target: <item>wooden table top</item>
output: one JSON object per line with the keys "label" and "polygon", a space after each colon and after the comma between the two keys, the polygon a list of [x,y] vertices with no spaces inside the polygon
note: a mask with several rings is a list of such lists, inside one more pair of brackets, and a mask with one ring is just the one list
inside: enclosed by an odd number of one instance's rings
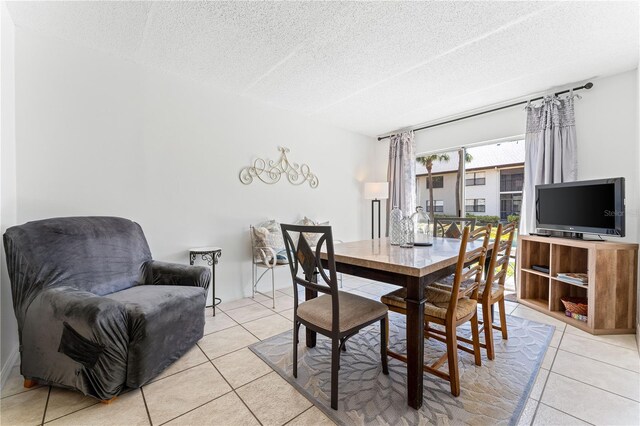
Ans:
{"label": "wooden table top", "polygon": [[[389,238],[357,241],[334,244],[334,253],[336,262],[365,267],[373,269],[420,277],[440,270],[457,262],[460,248],[460,239],[435,237],[433,246],[415,246],[411,248],[404,248],[390,245]],[[468,243],[467,251],[482,246],[482,240]],[[326,259],[326,253],[322,251],[321,258]]]}

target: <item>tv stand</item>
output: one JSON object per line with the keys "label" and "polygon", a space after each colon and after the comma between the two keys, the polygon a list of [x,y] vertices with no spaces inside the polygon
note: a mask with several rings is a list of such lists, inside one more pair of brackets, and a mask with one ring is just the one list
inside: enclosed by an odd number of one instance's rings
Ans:
{"label": "tv stand", "polygon": [[[635,334],[637,283],[638,244],[606,241],[597,241],[529,235],[518,237],[518,262],[517,266],[518,298],[520,303],[551,316],[592,334]],[[560,299],[564,297],[588,297],[588,314],[585,322],[566,316],[564,307]],[[581,285],[558,278],[556,274],[565,272],[588,273],[588,285]],[[532,269],[532,265],[549,265],[549,273]]]}

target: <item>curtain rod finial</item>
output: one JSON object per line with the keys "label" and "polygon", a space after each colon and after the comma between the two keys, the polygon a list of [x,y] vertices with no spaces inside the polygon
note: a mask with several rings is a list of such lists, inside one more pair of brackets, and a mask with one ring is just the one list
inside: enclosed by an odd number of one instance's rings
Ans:
{"label": "curtain rod finial", "polygon": [[591,82],[589,82],[585,84],[584,87],[586,89],[591,89],[593,87],[593,83]]}

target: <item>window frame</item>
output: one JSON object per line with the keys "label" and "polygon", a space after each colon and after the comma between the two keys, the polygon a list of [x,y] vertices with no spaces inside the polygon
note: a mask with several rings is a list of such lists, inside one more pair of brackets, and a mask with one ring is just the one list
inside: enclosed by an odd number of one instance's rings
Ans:
{"label": "window frame", "polygon": [[[481,186],[486,185],[486,171],[472,171],[465,173],[465,186]],[[468,177],[469,175],[473,175],[472,179]]]}
{"label": "window frame", "polygon": [[[465,213],[486,213],[486,198],[474,198],[470,199],[465,199]],[[473,203],[469,204],[469,202],[470,201]]]}

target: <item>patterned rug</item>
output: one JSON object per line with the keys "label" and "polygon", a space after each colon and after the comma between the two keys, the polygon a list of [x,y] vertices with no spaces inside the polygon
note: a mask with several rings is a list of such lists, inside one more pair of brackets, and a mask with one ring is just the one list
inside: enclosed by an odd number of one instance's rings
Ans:
{"label": "patterned rug", "polygon": [[[391,425],[516,424],[523,410],[554,331],[554,327],[507,315],[509,340],[502,340],[498,331],[494,331],[496,358],[490,362],[482,350],[482,367],[475,366],[472,355],[459,350],[461,393],[458,398],[451,396],[449,383],[425,372],[423,407],[419,410],[412,409],[406,405],[406,364],[389,358],[389,376],[382,375],[379,353],[379,327],[371,325],[347,342],[347,352],[342,352],[339,376],[339,411],[330,409],[330,341],[319,334],[316,347],[311,350],[304,345],[304,327],[301,327],[301,339],[299,349],[298,378],[294,379],[292,373],[292,332],[288,331],[252,345],[251,350],[300,391],[335,422],[344,425],[361,425],[368,424]],[[406,353],[405,317],[391,312],[390,345],[395,352]],[[430,339],[425,341],[425,359],[433,363],[443,352],[443,343]],[[471,334],[468,329],[459,330],[459,334]]]}

